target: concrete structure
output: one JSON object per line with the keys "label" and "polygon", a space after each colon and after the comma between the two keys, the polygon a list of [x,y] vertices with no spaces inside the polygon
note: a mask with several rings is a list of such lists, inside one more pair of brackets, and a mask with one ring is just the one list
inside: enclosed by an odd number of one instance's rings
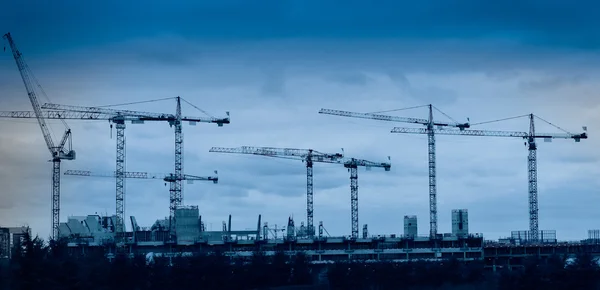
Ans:
{"label": "concrete structure", "polygon": [[454,236],[463,237],[468,235],[469,234],[468,225],[468,213],[467,209],[456,209],[452,210],[452,233]]}
{"label": "concrete structure", "polygon": [[108,259],[114,258],[116,252],[125,254],[132,258],[137,254],[154,257],[161,257],[190,256],[196,253],[207,254],[219,252],[230,258],[232,263],[250,261],[255,251],[260,251],[269,256],[281,251],[288,256],[303,252],[312,264],[325,264],[337,261],[361,261],[365,262],[382,261],[403,261],[414,260],[437,261],[447,258],[454,257],[460,260],[470,261],[475,260],[483,261],[487,269],[493,270],[508,269],[522,267],[529,257],[537,257],[546,258],[556,255],[572,258],[581,253],[589,253],[595,257],[600,257],[600,243],[568,243],[516,245],[512,243],[499,243],[495,241],[485,241],[481,235],[471,234],[465,238],[453,236],[432,239],[428,237],[406,238],[398,238],[389,236],[364,239],[352,239],[345,237],[332,237],[309,239],[299,239],[290,241],[283,238],[274,239],[218,241],[202,241],[192,245],[178,245],[163,243],[146,245],[142,243],[129,243],[117,251],[114,245],[103,246],[89,246],[85,244],[69,244],[70,252],[79,254],[83,252],[95,252],[104,253]]}
{"label": "concrete structure", "polygon": [[[223,229],[219,231],[206,231],[200,216],[199,217],[197,207],[183,207],[176,216],[175,222],[177,239],[176,244],[181,245],[187,245],[204,242],[217,243],[223,243],[227,241],[246,240],[255,240],[260,238],[258,228],[255,230],[232,230],[231,223],[231,216],[229,216],[229,222],[223,222]],[[131,218],[133,228],[135,232],[127,232],[125,233],[129,243],[146,246],[158,246],[166,244],[169,239],[168,225],[169,223],[168,218],[156,221],[150,228],[144,227],[140,227],[133,216]]]}
{"label": "concrete structure", "polygon": [[181,206],[175,209],[175,230],[178,244],[193,244],[199,239],[200,235],[199,215],[199,211],[197,206]]}
{"label": "concrete structure", "polygon": [[417,222],[417,216],[415,215],[406,215],[408,216],[404,216],[404,236],[408,238],[412,238],[417,237],[418,233]]}
{"label": "concrete structure", "polygon": [[104,217],[97,215],[79,216],[72,216],[67,218],[67,222],[59,223],[59,238],[83,239],[92,243],[101,244],[114,240],[114,228],[116,217],[114,216],[108,216]]}
{"label": "concrete structure", "polygon": [[[190,256],[194,254],[208,254],[219,252],[235,261],[250,261],[256,251],[262,251],[265,255],[270,256],[278,252],[283,252],[287,255],[294,255],[299,252],[306,254],[308,259],[314,263],[327,263],[337,261],[359,260],[363,261],[382,260],[394,260],[398,261],[417,260],[436,260],[454,257],[460,260],[481,260],[483,256],[483,237],[479,235],[471,235],[465,238],[451,237],[445,237],[432,240],[427,237],[413,238],[382,237],[362,239],[354,239],[347,237],[333,237],[289,240],[285,238],[274,239],[246,240],[239,239],[227,241],[200,241],[192,245],[185,245],[162,243],[147,245],[136,243],[130,243],[118,250],[113,246],[105,247],[89,247],[81,245],[86,251],[102,250],[110,260],[115,252],[128,253],[131,258],[135,254],[158,256],[173,256],[177,255]],[[70,245],[75,252],[82,251],[77,245]]]}

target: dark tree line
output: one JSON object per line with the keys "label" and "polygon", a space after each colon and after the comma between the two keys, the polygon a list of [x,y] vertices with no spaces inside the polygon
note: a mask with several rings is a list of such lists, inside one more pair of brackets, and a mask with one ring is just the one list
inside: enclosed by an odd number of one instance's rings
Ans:
{"label": "dark tree line", "polygon": [[178,256],[170,258],[154,257],[150,263],[145,256],[139,255],[132,258],[125,255],[117,255],[110,261],[101,253],[88,253],[84,254],[69,250],[65,242],[52,242],[45,244],[41,239],[25,236],[19,248],[15,249],[13,256],[8,264],[0,265],[0,289],[133,289],[178,289],[182,287],[208,289],[262,289],[272,287],[312,284],[311,268],[305,255],[287,256],[282,252],[270,257],[261,252],[255,252],[247,262],[238,261],[232,264],[229,258],[219,253],[186,257]]}
{"label": "dark tree line", "polygon": [[45,244],[41,239],[25,236],[20,248],[15,249],[13,257],[8,263],[0,263],[0,289],[150,289],[177,289],[181,287],[192,287],[189,289],[265,289],[298,285],[315,285],[324,282],[332,289],[499,289],[600,289],[600,270],[596,261],[589,255],[580,255],[573,263],[566,265],[564,258],[530,259],[525,261],[524,267],[511,270],[503,269],[495,272],[484,268],[483,262],[461,262],[454,259],[441,262],[367,263],[356,262],[319,265],[310,264],[306,256],[301,254],[290,257],[281,252],[269,257],[257,251],[246,261],[236,260],[232,263],[230,259],[220,253],[187,257],[156,258],[149,264],[145,256],[128,257],[118,254],[111,262],[101,253],[80,253],[68,250],[64,242],[52,242]]}
{"label": "dark tree line", "polygon": [[597,261],[590,254],[582,254],[569,263],[563,258],[555,256],[544,259],[533,257],[525,260],[522,266],[509,269],[505,267],[496,271],[484,267],[483,261],[463,262],[453,259],[438,262],[372,263],[338,263],[329,268],[329,282],[333,289],[407,289],[416,290],[420,289],[461,290],[487,289],[496,290],[542,289],[546,290],[561,289],[600,289],[600,268]]}

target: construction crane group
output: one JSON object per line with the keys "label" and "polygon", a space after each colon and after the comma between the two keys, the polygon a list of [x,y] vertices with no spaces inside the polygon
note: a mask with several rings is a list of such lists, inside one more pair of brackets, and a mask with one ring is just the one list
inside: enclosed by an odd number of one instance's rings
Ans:
{"label": "construction crane group", "polygon": [[433,120],[433,116],[432,105],[429,105],[429,118],[425,119],[390,116],[387,115],[350,112],[337,110],[325,109],[321,109],[318,113],[348,117],[370,119],[386,121],[409,123],[422,125],[426,126],[426,130],[428,137],[428,149],[429,171],[429,195],[430,217],[430,236],[435,237],[437,234],[437,199],[436,176],[435,134],[434,130],[434,126],[443,127],[451,127],[463,130],[470,127],[469,123],[449,123],[437,122]]}
{"label": "construction crane group", "polygon": [[351,158],[344,158],[343,153],[323,153],[310,149],[277,148],[271,147],[259,147],[244,146],[237,148],[230,148],[212,147],[208,152],[247,154],[279,158],[300,160],[306,163],[307,171],[307,233],[303,234],[308,237],[314,237],[313,210],[313,162],[326,163],[341,164],[350,171],[351,205],[351,233],[352,238],[357,238],[359,225],[358,222],[358,176],[357,167],[363,167],[370,168],[374,167],[379,168],[384,168],[385,171],[390,171],[391,164],[383,162],[374,162],[361,159]]}
{"label": "construction crane group", "polygon": [[[52,204],[52,217],[51,238],[58,238],[58,231],[60,211],[60,160],[75,160],[75,152],[69,148],[66,152],[64,148],[67,141],[71,144],[71,131],[66,124],[65,120],[108,120],[111,124],[111,128],[115,123],[117,139],[116,154],[116,170],[114,174],[116,185],[116,212],[115,231],[117,238],[122,237],[125,230],[125,210],[124,206],[125,196],[125,183],[124,179],[128,177],[125,170],[125,124],[127,120],[134,124],[142,124],[146,121],[159,121],[168,122],[175,130],[175,172],[163,178],[170,183],[170,216],[169,220],[171,233],[174,236],[174,210],[182,204],[182,180],[204,180],[204,178],[183,175],[183,142],[182,121],[187,121],[194,126],[197,122],[204,123],[214,123],[220,126],[230,123],[229,117],[222,118],[208,117],[183,117],[181,111],[181,99],[177,97],[177,103],[176,114],[155,113],[92,107],[87,107],[47,103],[40,107],[37,98],[35,88],[41,88],[40,84],[34,85],[35,79],[25,62],[22,55],[17,48],[9,32],[3,36],[9,43],[34,111],[18,111],[0,112],[0,118],[15,118],[19,119],[36,118],[39,124],[53,159]],[[47,119],[60,119],[67,129],[59,146],[55,146],[45,121]]]}
{"label": "construction crane group", "polygon": [[[67,105],[48,103],[40,105],[38,101],[38,90],[43,91],[37,82],[9,33],[3,36],[8,42],[27,92],[33,111],[10,111],[0,112],[0,118],[36,119],[52,158],[51,222],[51,237],[55,239],[59,237],[60,198],[61,171],[60,166],[62,160],[75,160],[75,152],[72,148],[72,134],[65,120],[109,121],[111,128],[115,125],[116,131],[116,160],[115,171],[110,173],[95,173],[91,171],[77,170],[66,171],[64,175],[91,177],[107,177],[115,179],[115,239],[123,238],[125,231],[125,179],[131,178],[142,179],[161,179],[169,184],[169,229],[171,238],[175,238],[175,210],[183,204],[183,190],[182,181],[211,181],[218,184],[218,176],[199,176],[184,174],[183,165],[183,137],[182,122],[186,121],[193,125],[197,123],[213,123],[220,127],[230,123],[229,112],[222,118],[217,118],[205,113],[209,117],[190,117],[182,116],[180,97],[176,97],[176,113],[172,114]],[[528,132],[477,130],[469,129],[473,126],[496,121],[475,124],[456,122],[440,122],[433,119],[433,111],[438,109],[430,104],[428,108],[428,118],[413,118],[384,115],[380,113],[364,113],[327,109],[320,109],[320,114],[414,124],[425,126],[420,128],[394,127],[390,133],[417,134],[428,135],[429,217],[430,224],[429,235],[433,238],[438,237],[438,222],[436,172],[436,148],[435,135],[479,136],[484,137],[511,137],[524,139],[529,152],[528,161],[528,182],[529,222],[530,239],[536,241],[539,237],[536,139],[572,139],[578,142],[582,139],[587,139],[586,127],[583,133],[536,133],[534,119],[544,120],[532,114],[527,115],[530,124]],[[352,157],[347,157],[342,153],[325,153],[312,149],[303,149],[243,146],[232,148],[212,147],[208,152],[221,153],[246,154],[286,159],[299,160],[305,163],[307,176],[306,189],[306,232],[301,235],[311,238],[315,236],[314,215],[313,163],[325,163],[342,165],[350,172],[351,237],[357,239],[359,232],[358,203],[358,167],[373,168],[383,168],[386,172],[391,170],[391,162],[375,162]],[[135,124],[142,124],[147,121],[156,122],[167,122],[174,130],[174,144],[175,160],[173,173],[159,174],[126,171],[126,142],[125,135],[126,121]],[[45,120],[61,120],[65,127],[65,132],[57,146],[53,140]],[[366,224],[363,230],[366,235]]]}
{"label": "construction crane group", "polygon": [[[430,226],[430,237],[435,237],[437,234],[437,204],[435,146],[435,134],[446,135],[477,136],[506,137],[513,137],[525,139],[529,151],[528,164],[529,232],[530,230],[529,239],[537,242],[539,236],[537,174],[537,157],[536,153],[537,147],[535,140],[541,138],[550,141],[553,139],[572,139],[579,143],[581,139],[587,139],[587,132],[574,134],[567,132],[559,134],[554,134],[546,133],[540,134],[535,132],[534,117],[535,117],[551,125],[552,124],[532,114],[527,115],[530,121],[529,132],[502,131],[480,130],[468,130],[472,125],[468,123],[445,123],[433,121],[433,105],[426,106],[429,108],[429,120],[384,115],[373,113],[363,113],[351,112],[327,109],[321,109],[319,113],[339,116],[397,122],[411,123],[425,125],[427,128],[416,128],[394,127],[390,133],[424,134],[428,135],[429,175]],[[516,117],[479,123],[480,124],[489,123],[522,117],[521,115]],[[584,131],[588,131],[586,127],[583,127]],[[561,130],[561,128],[554,126]]]}

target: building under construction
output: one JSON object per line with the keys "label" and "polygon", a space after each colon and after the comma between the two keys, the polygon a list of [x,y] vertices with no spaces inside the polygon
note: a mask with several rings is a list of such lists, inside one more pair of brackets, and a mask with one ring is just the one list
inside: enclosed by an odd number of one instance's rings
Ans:
{"label": "building under construction", "polygon": [[[289,217],[287,227],[277,228],[261,222],[261,215],[258,216],[256,230],[233,230],[230,215],[228,221],[223,221],[223,229],[216,231],[207,231],[196,206],[186,206],[177,209],[174,229],[179,237],[175,240],[171,239],[168,219],[157,220],[151,227],[140,227],[137,223],[135,217],[130,217],[132,231],[126,232],[126,239],[119,241],[115,240],[113,217],[104,217],[97,215],[91,215],[84,217],[70,217],[68,221],[60,225],[60,236],[68,240],[68,245],[74,252],[103,251],[110,260],[117,253],[129,255],[173,256],[182,255],[221,253],[235,261],[249,260],[256,251],[262,251],[267,257],[281,251],[290,256],[302,251],[314,263],[322,263],[340,261],[389,261],[434,260],[453,258],[468,261],[479,260],[485,262],[488,268],[493,269],[500,267],[520,267],[528,256],[548,257],[555,254],[571,256],[584,251],[600,256],[600,244],[596,231],[590,231],[589,239],[574,243],[559,243],[555,231],[542,231],[541,235],[545,238],[534,243],[527,240],[530,236],[526,231],[513,231],[511,237],[497,241],[485,240],[482,234],[468,233],[468,227],[464,226],[460,230],[460,223],[453,219],[452,224],[456,233],[440,234],[434,237],[414,235],[417,227],[416,216],[405,216],[405,235],[389,235],[363,236],[359,238],[330,236],[320,221],[315,237],[306,237],[306,227],[295,227],[293,218]],[[464,225],[469,224],[465,209],[452,211],[452,216],[457,217]],[[20,229],[0,229],[0,232],[11,232],[13,244],[25,233]],[[4,237],[2,238],[3,248],[11,248]]]}
{"label": "building under construction", "polygon": [[[220,231],[207,231],[196,206],[184,206],[176,209],[174,230],[177,238],[173,241],[168,225],[168,219],[158,220],[149,228],[139,227],[134,216],[130,217],[132,231],[126,233],[124,241],[116,241],[114,231],[114,217],[102,217],[98,215],[91,215],[84,217],[70,217],[67,222],[60,224],[60,236],[68,240],[68,245],[73,248],[93,249],[107,249],[109,255],[118,252],[165,255],[221,252],[233,258],[245,259],[250,258],[255,251],[259,250],[270,256],[279,250],[289,254],[300,252],[307,254],[312,261],[369,260],[394,260],[435,259],[455,257],[461,259],[482,259],[483,237],[479,234],[467,234],[459,236],[447,233],[433,239],[412,234],[406,235],[393,235],[370,237],[366,234],[359,238],[329,236],[321,221],[314,237],[307,236],[305,225],[295,228],[293,218],[289,218],[287,228],[269,227],[268,223],[261,224],[261,216],[258,217],[256,230],[232,230],[231,215]],[[410,228],[416,229],[416,224]]]}

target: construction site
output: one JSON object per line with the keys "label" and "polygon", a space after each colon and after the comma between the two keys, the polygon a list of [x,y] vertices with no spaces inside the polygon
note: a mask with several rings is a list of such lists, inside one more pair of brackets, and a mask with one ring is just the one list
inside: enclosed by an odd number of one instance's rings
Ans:
{"label": "construction site", "polygon": [[[434,112],[441,111],[431,104],[424,106],[430,112],[424,119],[326,109],[315,110],[315,114],[401,123],[417,125],[415,127],[392,127],[391,133],[427,135],[428,192],[423,194],[423,204],[428,204],[429,216],[425,219],[404,212],[403,233],[389,234],[371,234],[367,224],[359,224],[358,173],[360,168],[380,170],[384,174],[391,170],[391,160],[365,160],[339,152],[321,152],[313,148],[306,149],[244,146],[230,148],[212,147],[209,153],[267,156],[274,158],[298,160],[306,167],[306,215],[301,222],[289,217],[285,227],[273,227],[256,212],[256,229],[235,230],[230,215],[219,230],[207,229],[198,206],[185,204],[182,195],[183,181],[205,181],[219,185],[218,171],[212,176],[185,175],[183,168],[183,122],[215,124],[220,127],[230,124],[229,111],[222,117],[182,117],[181,104],[186,99],[175,97],[175,113],[159,113],[50,103],[40,104],[37,99],[39,86],[9,32],[5,36],[24,84],[25,90],[32,107],[32,111],[1,111],[0,118],[37,120],[51,157],[52,171],[50,208],[51,238],[66,240],[73,251],[103,251],[109,259],[120,253],[167,256],[219,252],[237,260],[249,259],[255,251],[264,251],[267,256],[283,251],[290,256],[303,251],[314,264],[350,260],[395,260],[399,261],[456,258],[463,260],[484,260],[489,267],[519,264],[525,256],[573,255],[582,251],[600,255],[600,230],[590,230],[587,239],[576,242],[560,242],[555,230],[540,230],[538,216],[537,141],[559,139],[577,142],[588,138],[586,126],[580,133],[537,133],[535,121],[551,124],[533,114],[526,115],[530,125],[528,131],[506,131],[471,129],[474,124],[457,122],[439,122],[434,119]],[[448,135],[478,137],[506,137],[524,141],[528,152],[527,163],[528,172],[527,199],[529,207],[528,230],[513,230],[505,239],[491,240],[469,230],[468,209],[455,209],[442,215],[451,215],[451,233],[438,232],[438,220],[436,158],[436,135]],[[53,140],[45,120],[78,121],[109,121],[116,130],[116,158],[115,171],[110,173],[76,170],[61,171],[61,162],[76,160],[76,154],[71,141],[72,131],[67,127],[61,140]],[[314,222],[314,209],[313,166],[319,163],[337,164],[349,172],[350,210],[350,231],[344,236],[330,236],[322,221]],[[126,124],[166,122],[174,129],[174,168],[171,174],[126,171]],[[66,221],[60,221],[61,175],[80,177],[105,177],[115,179],[115,214],[105,215],[70,216]],[[126,215],[124,204],[125,194],[125,179],[160,179],[169,185],[169,216],[150,225],[139,225],[134,215]],[[21,236],[31,229],[19,228],[0,228],[0,258],[10,259],[12,247],[18,246]],[[430,234],[421,236],[417,230],[425,224]]]}

